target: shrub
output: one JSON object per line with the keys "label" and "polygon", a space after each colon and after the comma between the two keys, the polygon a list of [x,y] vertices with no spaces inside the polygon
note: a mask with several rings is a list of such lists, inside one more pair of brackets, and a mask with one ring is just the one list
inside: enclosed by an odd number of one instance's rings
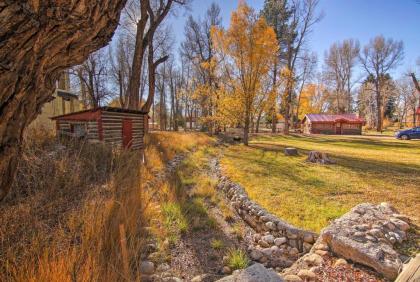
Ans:
{"label": "shrub", "polygon": [[223,241],[222,241],[218,239],[212,239],[210,243],[211,243],[211,247],[216,250],[220,250],[220,249],[224,248],[224,244]]}
{"label": "shrub", "polygon": [[227,266],[228,266],[233,270],[242,269],[246,268],[249,264],[249,260],[247,256],[246,252],[240,249],[229,249],[227,255]]}
{"label": "shrub", "polygon": [[166,228],[175,232],[186,232],[188,228],[188,222],[186,218],[184,216],[182,212],[181,207],[179,203],[167,203],[162,205],[162,209],[165,219],[165,224]]}

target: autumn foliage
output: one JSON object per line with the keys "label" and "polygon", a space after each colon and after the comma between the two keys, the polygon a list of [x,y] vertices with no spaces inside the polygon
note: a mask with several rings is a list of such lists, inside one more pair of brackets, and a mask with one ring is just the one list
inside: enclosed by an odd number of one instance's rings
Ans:
{"label": "autumn foliage", "polygon": [[243,125],[244,131],[244,143],[248,144],[248,135],[251,122],[255,116],[258,108],[262,106],[261,100],[266,100],[267,91],[264,91],[263,82],[275,60],[275,55],[278,49],[275,32],[266,22],[264,18],[258,17],[254,10],[249,7],[246,3],[241,3],[236,11],[232,13],[230,25],[227,30],[216,28],[212,28],[211,33],[215,49],[217,55],[215,59],[218,63],[217,70],[219,76],[223,76],[224,80],[220,88],[216,93],[219,99],[217,117],[221,120],[233,121]]}

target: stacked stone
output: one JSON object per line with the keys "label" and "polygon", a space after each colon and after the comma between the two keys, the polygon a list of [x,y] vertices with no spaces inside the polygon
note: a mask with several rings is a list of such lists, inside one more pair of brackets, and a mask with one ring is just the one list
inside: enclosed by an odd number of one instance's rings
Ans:
{"label": "stacked stone", "polygon": [[398,242],[401,243],[407,238],[406,232],[410,227],[408,223],[404,221],[405,216],[398,214],[391,210],[389,204],[385,203],[375,207],[364,205],[358,205],[353,211],[358,215],[358,219],[352,229],[349,230],[349,236],[353,238],[353,240],[360,242],[374,242],[372,243],[381,242],[391,246]]}
{"label": "stacked stone", "polygon": [[252,260],[260,262],[266,266],[283,268],[291,265],[299,256],[309,252],[318,236],[315,233],[299,229],[287,223],[268,212],[250,199],[244,189],[239,185],[234,183],[224,176],[220,176],[220,181],[217,188],[223,191],[232,206],[248,225],[252,227],[256,233],[253,238],[254,244],[249,247],[249,253]]}
{"label": "stacked stone", "polygon": [[401,256],[393,246],[397,243],[402,243],[407,237],[407,231],[410,229],[409,220],[406,216],[399,214],[392,206],[387,203],[376,205],[365,203],[357,206],[348,213],[333,222],[330,226],[323,230],[321,237],[323,241],[327,242],[332,251],[336,254],[345,258],[373,268],[390,280],[394,280],[397,276],[398,272],[402,265]]}

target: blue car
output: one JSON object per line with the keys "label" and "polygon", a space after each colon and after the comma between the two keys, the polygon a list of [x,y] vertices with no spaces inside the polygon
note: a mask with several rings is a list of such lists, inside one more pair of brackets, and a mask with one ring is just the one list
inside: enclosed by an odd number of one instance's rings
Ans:
{"label": "blue car", "polygon": [[397,132],[396,134],[396,138],[404,140],[416,139],[420,139],[420,127],[416,127],[414,128]]}

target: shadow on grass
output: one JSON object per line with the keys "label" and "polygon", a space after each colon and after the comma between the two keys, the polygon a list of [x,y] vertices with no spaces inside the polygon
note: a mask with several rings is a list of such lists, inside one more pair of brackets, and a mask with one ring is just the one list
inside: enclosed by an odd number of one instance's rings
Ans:
{"label": "shadow on grass", "polygon": [[[333,196],[355,194],[363,194],[362,191],[357,191],[351,183],[345,184],[337,190],[336,183],[329,183],[334,180],[324,179],[317,174],[317,170],[313,170],[313,168],[320,167],[324,173],[333,175],[342,174],[342,168],[347,171],[356,173],[365,182],[369,183],[369,186],[383,185],[383,181],[385,180],[395,187],[402,187],[409,186],[414,187],[413,184],[420,182],[420,165],[408,165],[403,163],[393,162],[387,162],[363,159],[362,157],[352,157],[335,154],[331,154],[332,159],[338,162],[333,165],[324,165],[305,163],[305,156],[310,150],[297,147],[299,153],[299,157],[289,157],[284,155],[284,145],[263,143],[261,144],[255,142],[247,148],[259,151],[256,154],[252,152],[244,153],[226,152],[226,157],[239,161],[239,164],[243,162],[242,170],[251,177],[266,177],[282,179],[286,182],[291,182],[290,188],[286,185],[280,188],[283,191],[292,191],[299,187],[306,187],[310,189],[314,188],[328,193],[329,196]],[[253,166],[247,167],[246,163],[254,163],[258,166]],[[383,191],[383,186],[378,188]],[[345,171],[342,177],[346,177]]]}
{"label": "shadow on grass", "polygon": [[409,141],[405,141],[393,140],[387,137],[385,143],[383,139],[377,137],[355,136],[356,137],[333,135],[326,136],[314,135],[298,135],[296,134],[287,136],[283,135],[271,136],[261,136],[254,139],[256,142],[265,140],[272,141],[274,138],[280,142],[283,138],[283,140],[291,140],[295,139],[309,143],[314,144],[328,144],[341,146],[346,147],[357,148],[362,146],[368,149],[378,150],[395,149],[415,149],[419,147],[420,143],[413,140]]}
{"label": "shadow on grass", "polygon": [[[393,174],[393,178],[398,174],[402,177],[406,177],[411,179],[413,175],[420,175],[420,161],[419,165],[402,163],[403,162],[395,162],[377,161],[369,159],[364,159],[363,156],[357,157],[352,157],[339,154],[332,152],[334,153],[330,153],[331,157],[337,161],[336,166],[341,166],[359,173],[371,173],[377,175],[381,173],[384,174]],[[287,146],[283,145],[276,144],[270,143],[261,143],[253,142],[249,147],[261,150],[264,152],[274,152],[277,154],[282,153]],[[300,155],[307,155],[311,150],[306,149],[301,147],[296,147]],[[325,150],[328,154],[328,150]],[[406,180],[405,178],[400,180]]]}

